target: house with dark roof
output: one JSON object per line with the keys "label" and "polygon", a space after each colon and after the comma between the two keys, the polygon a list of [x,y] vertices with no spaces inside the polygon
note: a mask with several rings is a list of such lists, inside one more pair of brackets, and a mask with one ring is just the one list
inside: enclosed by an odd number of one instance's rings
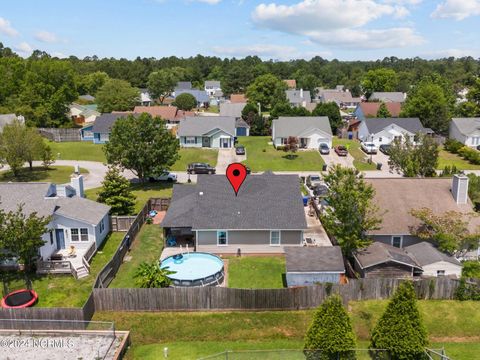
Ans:
{"label": "house with dark roof", "polygon": [[361,122],[358,128],[358,138],[362,141],[374,142],[377,147],[383,144],[389,144],[396,138],[402,139],[406,136],[409,136],[412,142],[415,142],[415,136],[420,133],[425,134],[433,134],[432,130],[428,128],[425,129],[418,118],[368,118]]}
{"label": "house with dark roof", "polygon": [[[362,121],[370,117],[376,117],[381,104],[380,102],[360,102],[354,110],[353,115],[358,119]],[[387,102],[385,104],[388,110],[392,117],[399,117],[401,111],[402,103],[398,102]]]}
{"label": "house with dark roof", "polygon": [[321,247],[285,247],[286,265],[286,281],[288,287],[295,286],[299,286],[314,285],[320,283],[343,283],[345,279],[345,270],[342,252],[340,246],[325,246]]}
{"label": "house with dark roof", "polygon": [[453,276],[459,278],[461,277],[462,269],[462,263],[454,257],[442,252],[429,242],[423,241],[423,242],[405,247],[405,250],[414,257],[423,270],[423,276],[429,276],[433,277],[442,276]]}
{"label": "house with dark roof", "polygon": [[401,103],[405,102],[406,98],[406,93],[400,92],[373,92],[370,96],[368,100],[371,102],[380,102],[389,103],[394,102]]}
{"label": "house with dark roof", "polygon": [[[108,142],[111,131],[116,120],[120,118],[127,117],[132,112],[118,112],[114,113],[105,113],[98,116],[93,124],[89,124],[85,126],[81,129],[81,137],[82,141],[92,141],[96,144],[103,144]],[[134,116],[139,116],[139,114],[134,114]]]}
{"label": "house with dark roof", "polygon": [[[179,125],[177,133],[181,147],[195,147],[218,148],[232,148],[234,145],[234,140],[237,135],[237,128],[248,128],[247,124],[243,122],[237,122],[236,117],[210,116],[200,116],[196,117],[186,117]],[[245,134],[248,135],[248,130],[245,130]]]}
{"label": "house with dark roof", "polygon": [[178,243],[183,240],[193,242],[196,251],[219,253],[283,253],[285,247],[295,246],[300,247],[303,243],[303,232],[307,226],[297,175],[275,175],[270,172],[258,175],[248,175],[236,196],[225,175],[199,175],[196,185],[174,185],[172,200],[161,226],[165,229],[167,237],[173,237]]}
{"label": "house with dark roof", "polygon": [[449,134],[449,138],[459,141],[465,145],[471,147],[475,148],[480,145],[480,117],[475,118],[453,118],[450,123]]}
{"label": "house with dark roof", "polygon": [[412,278],[421,275],[422,271],[422,267],[418,263],[415,258],[404,249],[399,248],[386,244],[378,242],[374,242],[366,248],[358,251],[354,254],[354,269],[363,278]]}
{"label": "house with dark roof", "polygon": [[289,137],[298,137],[300,148],[318,149],[320,144],[324,143],[331,147],[333,135],[328,117],[324,116],[316,117],[280,117],[276,120],[272,120],[272,139],[275,147],[285,145],[287,142]]}
{"label": "house with dark roof", "polygon": [[[23,204],[23,211],[27,216],[34,212],[41,216],[50,216],[51,220],[48,226],[48,231],[43,235],[44,245],[40,248],[39,255],[42,261],[48,262],[51,257],[55,254],[66,262],[65,271],[74,273],[76,277],[82,277],[88,275],[88,268],[84,266],[83,257],[88,257],[87,262],[96,250],[103,242],[110,231],[109,206],[84,198],[83,187],[83,175],[74,174],[69,185],[58,185],[50,183],[0,183],[0,208],[7,212],[17,210],[19,205]],[[67,251],[73,247],[76,257],[68,256]],[[39,267],[39,271],[48,271],[48,265],[46,269]],[[56,273],[62,269],[55,268]]]}

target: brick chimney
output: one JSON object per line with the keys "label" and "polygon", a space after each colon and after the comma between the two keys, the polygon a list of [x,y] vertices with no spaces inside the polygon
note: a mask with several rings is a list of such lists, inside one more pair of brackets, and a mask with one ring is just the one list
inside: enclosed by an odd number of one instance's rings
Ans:
{"label": "brick chimney", "polygon": [[469,180],[467,176],[463,175],[454,175],[453,178],[452,187],[451,191],[454,198],[457,204],[467,204],[468,200],[468,190]]}

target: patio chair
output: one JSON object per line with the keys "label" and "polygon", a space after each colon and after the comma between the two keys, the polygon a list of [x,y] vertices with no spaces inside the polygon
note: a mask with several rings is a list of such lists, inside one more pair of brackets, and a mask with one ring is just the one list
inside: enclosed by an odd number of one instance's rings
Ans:
{"label": "patio chair", "polygon": [[171,236],[167,238],[167,246],[172,247],[177,245],[177,242],[175,238]]}

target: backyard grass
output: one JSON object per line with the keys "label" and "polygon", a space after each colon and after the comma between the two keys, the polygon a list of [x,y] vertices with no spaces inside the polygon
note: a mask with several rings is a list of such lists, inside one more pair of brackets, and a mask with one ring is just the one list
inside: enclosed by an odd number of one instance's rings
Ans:
{"label": "backyard grass", "polygon": [[[363,171],[376,170],[376,163],[367,163],[368,155],[363,152],[360,147],[360,142],[354,140],[344,139],[340,139],[334,136],[332,144],[334,147],[338,145],[343,145],[347,147],[349,153],[354,159],[353,164],[359,171]],[[388,164],[383,164],[384,167]]]}
{"label": "backyard grass", "polygon": [[218,150],[214,149],[200,148],[181,148],[179,152],[180,158],[171,168],[172,171],[186,171],[188,164],[194,162],[200,162],[207,163],[214,167],[216,166],[217,162],[218,154]]}
{"label": "backyard grass", "polygon": [[144,261],[149,262],[155,261],[159,259],[163,248],[163,229],[158,225],[151,225],[145,224],[135,240],[129,252],[126,256],[129,260],[123,262],[119,269],[118,273],[109,287],[118,288],[132,288],[137,287],[135,280],[134,275],[139,265]]}
{"label": "backyard grass", "polygon": [[[151,198],[171,197],[172,195],[173,184],[165,182],[148,182],[143,184],[139,183],[133,183],[130,187],[133,193],[136,197],[135,207],[134,212],[136,214],[141,211],[146,202]],[[102,188],[100,187],[86,190],[85,193],[87,198],[96,201],[98,197],[98,195]]]}
{"label": "backyard grass", "polygon": [[[124,233],[115,232],[110,234],[102,246],[95,255],[91,263],[91,271],[89,276],[82,279],[77,280],[71,275],[34,275],[32,281],[32,288],[38,293],[39,299],[35,307],[80,307],[84,304],[91,292],[93,284],[98,273],[105,265],[110,260],[124,236]],[[25,287],[25,281],[22,274],[18,273],[9,273],[1,272],[0,276],[3,276],[4,284],[8,285],[8,291],[14,291]]]}
{"label": "backyard grass", "polygon": [[91,142],[58,142],[46,141],[51,148],[54,155],[56,159],[67,160],[78,160],[89,161],[106,162],[105,155],[103,151],[103,145],[99,144],[95,144]]}
{"label": "backyard grass", "polygon": [[244,257],[228,257],[228,287],[235,288],[284,288],[283,275],[285,272],[285,258],[282,256],[266,256],[264,257],[250,256]]}
{"label": "backyard grass", "polygon": [[[159,355],[163,356],[163,347],[169,347],[169,359],[192,359],[232,349],[301,349],[305,333],[312,319],[314,310],[304,311],[260,312],[193,313],[139,313],[97,312],[93,320],[108,321],[115,321],[117,330],[131,330],[132,348],[127,354],[127,359],[156,359]],[[480,338],[478,330],[480,323],[480,302],[436,301],[419,301],[419,307],[429,334],[432,348],[444,347],[453,360],[475,359],[480,348]],[[365,348],[368,343],[370,331],[386,306],[388,301],[375,301],[351,302],[348,307],[359,343],[357,348]],[[262,359],[267,357],[256,357]]]}
{"label": "backyard grass", "polygon": [[[59,184],[70,182],[70,177],[74,171],[74,166],[53,166],[47,169],[43,167],[39,166],[40,167],[35,167],[31,170],[27,167],[22,168],[19,172],[18,176],[14,176],[13,172],[9,170],[0,172],[0,182],[6,182],[10,181],[15,182],[50,182],[54,183]],[[88,170],[80,168],[80,174],[88,174]]]}
{"label": "backyard grass", "polygon": [[476,170],[480,169],[480,165],[471,164],[469,161],[463,159],[463,158],[456,154],[451,153],[441,148],[439,154],[438,169],[443,170],[445,166],[451,166],[449,167],[455,166],[459,170]]}
{"label": "backyard grass", "polygon": [[238,137],[239,144],[244,145],[246,149],[247,159],[244,163],[254,171],[265,171],[269,170],[274,171],[310,171],[321,170],[324,162],[317,150],[304,150],[298,151],[290,159],[285,152],[280,150],[276,150],[269,142],[271,142],[271,138],[267,136],[250,136],[248,137]]}

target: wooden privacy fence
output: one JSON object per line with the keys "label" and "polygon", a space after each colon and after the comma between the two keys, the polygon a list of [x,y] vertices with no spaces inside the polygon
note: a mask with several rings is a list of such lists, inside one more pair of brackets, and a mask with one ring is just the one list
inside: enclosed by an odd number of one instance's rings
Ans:
{"label": "wooden privacy fence", "polygon": [[[351,281],[347,285],[326,284],[314,286],[280,289],[241,289],[218,287],[149,289],[132,288],[128,289],[94,289],[95,311],[183,311],[264,310],[294,310],[315,308],[327,297],[331,294],[338,294],[344,302],[374,299],[386,299],[390,297],[401,282],[406,280],[396,279],[360,279]],[[453,299],[455,290],[458,285],[458,281],[446,278],[414,281],[415,289],[419,299]]]}
{"label": "wooden privacy fence", "polygon": [[64,142],[81,141],[80,129],[76,128],[37,128],[38,132],[44,137],[52,141],[59,142]]}

